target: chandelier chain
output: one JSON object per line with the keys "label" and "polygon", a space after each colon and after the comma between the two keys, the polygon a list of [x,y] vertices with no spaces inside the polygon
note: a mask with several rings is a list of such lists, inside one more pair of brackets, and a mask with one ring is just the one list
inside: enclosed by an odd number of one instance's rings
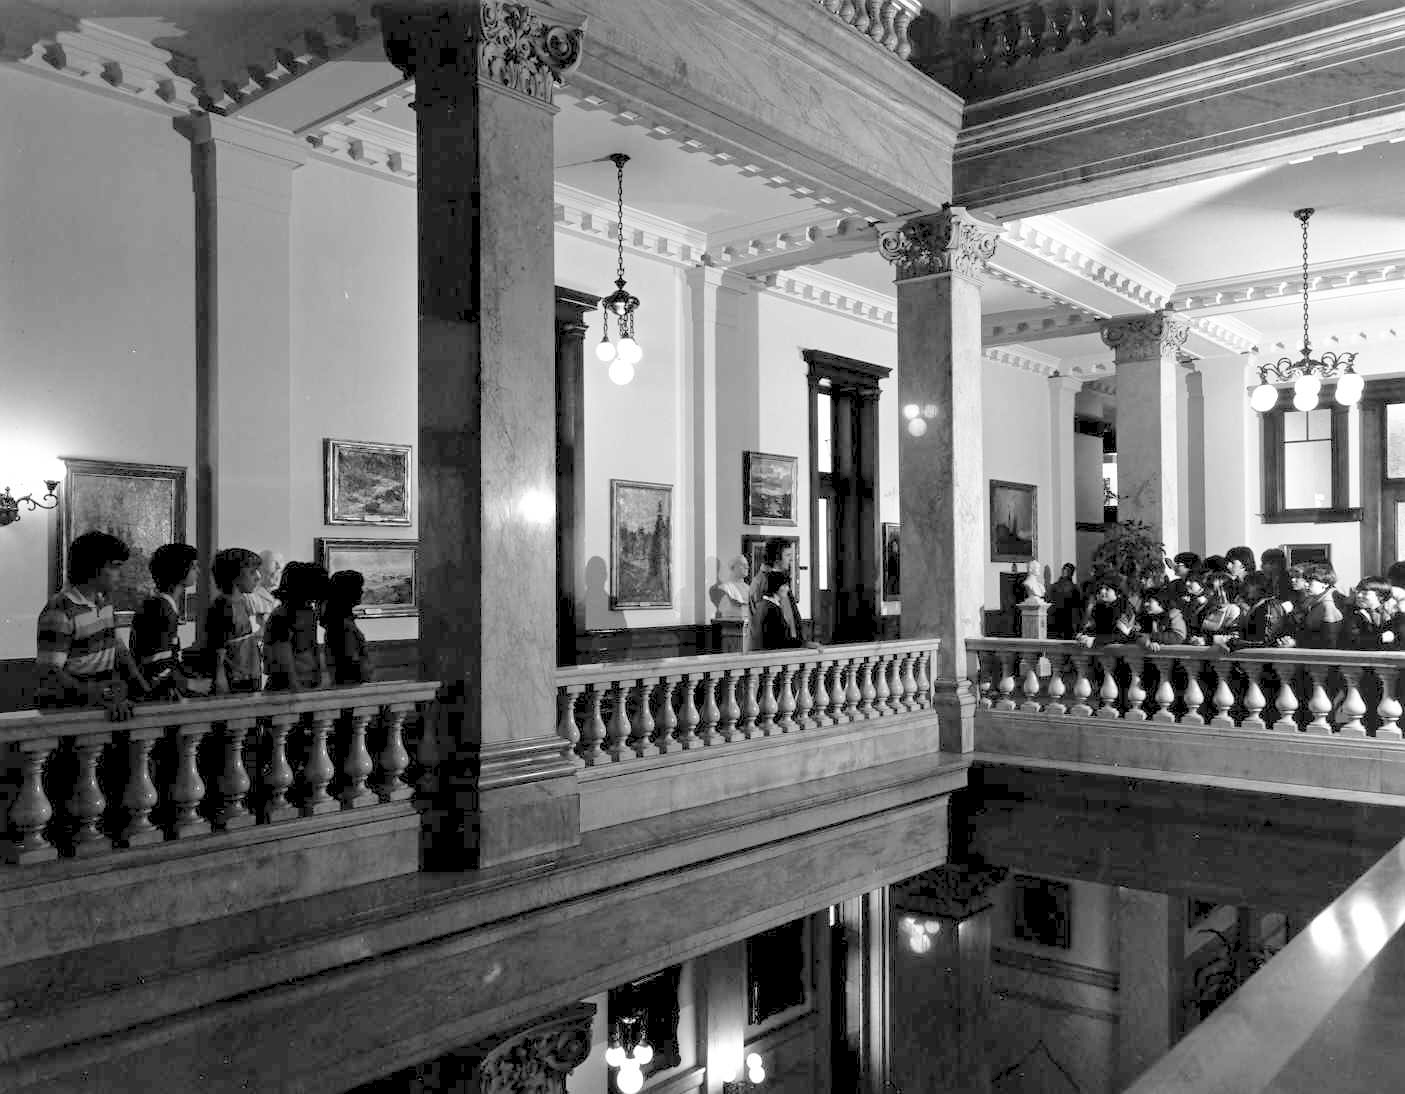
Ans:
{"label": "chandelier chain", "polygon": [[624,158],[616,156],[615,160],[617,171],[617,267],[620,286],[624,285],[624,236],[623,213],[623,182]]}
{"label": "chandelier chain", "polygon": [[1303,306],[1303,359],[1311,359],[1311,344],[1309,326],[1309,220],[1313,211],[1309,209],[1300,211],[1302,234],[1302,284]]}

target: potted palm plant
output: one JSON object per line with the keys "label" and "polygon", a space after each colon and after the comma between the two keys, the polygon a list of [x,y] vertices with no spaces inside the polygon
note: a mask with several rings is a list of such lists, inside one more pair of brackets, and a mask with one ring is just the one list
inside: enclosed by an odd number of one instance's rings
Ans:
{"label": "potted palm plant", "polygon": [[1149,578],[1158,582],[1166,576],[1166,557],[1164,544],[1157,538],[1151,526],[1139,520],[1129,520],[1116,523],[1110,527],[1104,540],[1094,552],[1092,563],[1093,574],[1101,576],[1110,575],[1118,576],[1127,590],[1141,589]]}

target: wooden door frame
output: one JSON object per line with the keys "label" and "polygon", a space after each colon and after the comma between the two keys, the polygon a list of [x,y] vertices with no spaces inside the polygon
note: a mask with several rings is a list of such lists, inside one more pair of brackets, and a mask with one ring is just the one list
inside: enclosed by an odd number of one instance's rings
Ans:
{"label": "wooden door frame", "polygon": [[1382,489],[1385,479],[1385,441],[1383,423],[1385,405],[1393,403],[1405,403],[1405,378],[1367,380],[1360,404],[1360,493],[1361,511],[1360,558],[1362,575],[1383,574],[1385,566],[1395,560],[1385,560],[1380,556],[1383,526]]}

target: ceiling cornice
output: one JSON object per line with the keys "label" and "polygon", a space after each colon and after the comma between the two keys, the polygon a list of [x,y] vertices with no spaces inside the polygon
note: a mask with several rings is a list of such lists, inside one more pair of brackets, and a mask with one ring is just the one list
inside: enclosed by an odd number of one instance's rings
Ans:
{"label": "ceiling cornice", "polygon": [[1051,215],[1039,215],[1007,222],[1001,243],[1074,275],[1088,283],[1115,295],[1136,307],[1150,310],[1160,307],[1174,290],[1175,284]]}
{"label": "ceiling cornice", "polygon": [[[625,218],[627,231],[625,249],[682,266],[694,266],[701,260],[706,244],[706,234],[673,221],[626,207]],[[555,220],[558,230],[612,244],[617,237],[618,212],[615,202],[559,182],[555,186]]]}
{"label": "ceiling cornice", "polygon": [[[1295,266],[1178,286],[1174,295],[1177,307],[1203,314],[1280,306],[1289,301],[1301,298],[1302,267]],[[1314,299],[1325,296],[1344,296],[1398,288],[1405,282],[1405,250],[1356,257],[1333,263],[1309,265],[1309,284]]]}
{"label": "ceiling cornice", "polygon": [[837,258],[878,250],[878,232],[872,221],[856,216],[837,217],[811,209],[801,214],[711,234],[703,261],[710,265],[724,266],[749,275],[757,276]]}
{"label": "ceiling cornice", "polygon": [[1003,345],[984,348],[982,357],[986,361],[1048,377],[1060,371],[1060,359],[1054,356],[1042,353],[1025,345]]}
{"label": "ceiling cornice", "polygon": [[767,274],[757,279],[769,294],[785,296],[826,310],[838,312],[849,318],[856,318],[896,333],[896,295],[878,293],[842,279],[833,277],[811,267],[803,266],[795,269]]}
{"label": "ceiling cornice", "polygon": [[1098,334],[1101,328],[1097,317],[1085,309],[1073,307],[1033,309],[995,313],[983,317],[983,345],[990,347],[1024,342]]}

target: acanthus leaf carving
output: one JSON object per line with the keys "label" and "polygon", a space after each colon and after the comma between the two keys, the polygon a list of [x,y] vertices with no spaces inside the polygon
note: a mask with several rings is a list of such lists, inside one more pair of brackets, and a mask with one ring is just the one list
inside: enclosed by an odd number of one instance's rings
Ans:
{"label": "acanthus leaf carving", "polygon": [[1143,315],[1117,317],[1103,321],[1101,334],[1104,344],[1113,350],[1116,363],[1150,360],[1176,355],[1183,347],[1191,329],[1188,321],[1168,308]]}
{"label": "acanthus leaf carving", "polygon": [[567,1076],[589,1056],[595,1006],[580,1005],[514,1033],[484,1054],[479,1071],[482,1094],[565,1094]]}
{"label": "acanthus leaf carving", "polygon": [[955,273],[973,280],[982,280],[988,263],[993,258],[1001,231],[1000,226],[975,218],[964,209],[947,204],[937,213],[912,219],[902,224],[879,228],[879,246],[881,255],[895,267],[898,280],[944,273]]}

